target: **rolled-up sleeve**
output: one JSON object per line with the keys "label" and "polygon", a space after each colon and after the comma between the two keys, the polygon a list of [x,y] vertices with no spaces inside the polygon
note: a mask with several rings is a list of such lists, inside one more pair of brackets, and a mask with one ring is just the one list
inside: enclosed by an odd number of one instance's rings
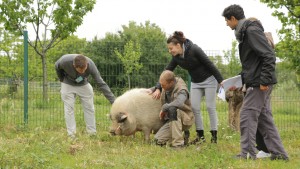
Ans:
{"label": "rolled-up sleeve", "polygon": [[181,90],[180,92],[179,90],[177,97],[175,97],[173,101],[169,103],[164,104],[162,107],[162,111],[164,111],[164,112],[168,110],[171,107],[175,107],[179,108],[183,107],[185,102],[188,98],[188,95],[186,90]]}

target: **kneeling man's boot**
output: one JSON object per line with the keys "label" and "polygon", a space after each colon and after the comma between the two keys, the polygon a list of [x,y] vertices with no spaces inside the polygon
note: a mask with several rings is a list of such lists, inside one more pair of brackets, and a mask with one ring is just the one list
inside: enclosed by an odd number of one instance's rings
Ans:
{"label": "kneeling man's boot", "polygon": [[188,146],[187,145],[189,144],[189,140],[190,134],[189,130],[185,130],[187,131],[184,131],[184,145]]}

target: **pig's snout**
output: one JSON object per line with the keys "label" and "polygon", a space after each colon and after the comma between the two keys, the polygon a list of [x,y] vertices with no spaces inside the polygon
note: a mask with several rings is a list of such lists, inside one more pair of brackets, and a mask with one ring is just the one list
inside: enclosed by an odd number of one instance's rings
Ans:
{"label": "pig's snout", "polygon": [[115,130],[110,130],[109,133],[113,136],[115,136],[116,135]]}
{"label": "pig's snout", "polygon": [[110,131],[111,135],[114,135],[112,136],[117,135],[121,135],[122,134],[121,130],[122,131],[119,125],[116,129],[111,129]]}

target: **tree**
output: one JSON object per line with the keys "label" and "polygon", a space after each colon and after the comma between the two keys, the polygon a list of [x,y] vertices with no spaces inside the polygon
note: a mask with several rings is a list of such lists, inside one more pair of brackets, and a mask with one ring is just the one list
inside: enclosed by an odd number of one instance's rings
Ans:
{"label": "tree", "polygon": [[[0,3],[0,21],[3,21],[5,29],[12,32],[18,31],[20,35],[23,35],[23,30],[27,30],[28,25],[32,25],[35,35],[34,40],[28,40],[29,44],[41,58],[42,62],[43,76],[43,95],[44,99],[48,99],[47,89],[48,91],[47,68],[47,59],[46,55],[48,50],[58,44],[62,40],[66,38],[76,31],[76,29],[83,23],[83,18],[86,14],[92,10],[96,2],[96,0],[49,0],[40,0],[36,2],[32,0],[2,0],[2,3]],[[46,35],[50,29],[50,36]],[[32,35],[28,36],[32,38]]]}
{"label": "tree", "polygon": [[[160,27],[153,23],[146,21],[143,25],[142,23],[138,24],[134,21],[130,21],[128,25],[122,25],[123,31],[119,31],[119,35],[122,40],[126,43],[131,40],[135,42],[140,44],[141,48],[141,55],[140,62],[145,63],[138,73],[138,74],[132,77],[131,80],[133,82],[137,82],[137,86],[141,86],[146,87],[145,84],[152,83],[149,81],[154,81],[152,85],[154,85],[158,80],[160,74],[164,69],[168,63],[171,58],[170,54],[168,53],[167,44],[167,38],[165,32],[162,31]],[[184,79],[187,79],[187,73],[181,69],[176,69],[176,75],[180,76]]]}
{"label": "tree", "polygon": [[[300,84],[300,57],[299,59],[300,52],[299,48],[300,44],[300,4],[299,0],[261,0],[261,2],[266,3],[268,7],[276,9],[275,10],[272,14],[272,15],[277,17],[282,24],[282,28],[279,31],[280,39],[281,41],[277,44],[276,45],[276,52],[277,56],[283,60],[288,62],[290,65],[290,69],[291,67],[295,71],[298,76],[298,84]],[[282,9],[286,9],[285,11]]]}
{"label": "tree", "polygon": [[124,42],[125,43],[126,43],[131,40],[141,45],[141,51],[142,53],[141,60],[144,64],[144,62],[153,63],[153,62],[157,63],[158,60],[162,61],[166,61],[169,60],[170,56],[168,53],[167,48],[166,39],[166,35],[156,24],[152,23],[149,22],[151,21],[146,21],[145,24],[139,24],[139,25],[135,22],[134,21],[130,21],[128,25],[122,25],[122,27],[123,31],[119,31],[119,35]]}
{"label": "tree", "polygon": [[[116,55],[114,51],[116,48],[120,51],[123,51],[124,45],[125,45],[119,35],[112,33],[106,33],[106,34],[105,38],[101,39],[97,37],[95,37],[92,41],[88,42],[88,47],[85,51],[84,54],[90,57],[95,63],[104,80],[110,87],[113,91],[115,93],[119,93],[118,89],[123,88],[124,88],[126,84],[123,79],[122,68],[122,64],[119,59]],[[94,82],[92,78],[90,82],[93,84]]]}
{"label": "tree", "polygon": [[241,65],[240,60],[238,55],[237,46],[237,41],[235,40],[232,41],[232,46],[231,50],[226,51],[222,51],[224,52],[224,56],[226,64],[226,70],[228,71],[226,75],[229,77],[235,76],[241,72]]}
{"label": "tree", "polygon": [[1,64],[0,71],[2,77],[6,76],[13,77],[11,76],[16,76],[16,68],[13,64],[17,58],[16,50],[20,44],[22,43],[22,39],[21,41],[20,36],[14,34],[7,31],[2,27],[0,27],[0,60]]}
{"label": "tree", "polygon": [[20,66],[17,66],[18,64],[16,49],[20,46],[21,42],[20,36],[14,34],[7,31],[2,27],[0,27],[0,66],[1,64],[0,71],[0,77],[9,78],[9,94],[12,94],[13,92],[17,92],[18,86],[20,82],[20,75],[21,71],[20,70]]}
{"label": "tree", "polygon": [[123,64],[123,68],[124,66],[126,77],[127,75],[129,89],[131,88],[130,77],[131,74],[135,71],[139,71],[142,67],[143,65],[140,63],[139,62],[141,55],[141,49],[139,43],[134,43],[134,42],[130,40],[124,47],[124,53],[122,54],[117,50],[115,48],[115,52],[116,54]]}
{"label": "tree", "polygon": [[[125,71],[120,60],[114,51],[117,49],[120,53],[124,53],[125,49],[124,50],[125,45],[131,41],[135,43],[140,45],[140,50],[141,54],[140,58],[140,62],[143,63],[143,67],[134,73],[130,78],[131,87],[152,87],[157,81],[161,72],[165,67],[171,58],[169,54],[167,49],[166,38],[166,34],[155,24],[147,21],[143,24],[138,24],[132,21],[130,21],[128,25],[122,25],[122,29],[115,33],[106,33],[105,38],[101,39],[96,37],[88,44],[89,48],[85,53],[92,58],[101,73],[104,80],[109,84],[111,88],[123,88],[128,85],[124,82],[124,75],[120,72],[125,72]],[[110,76],[104,76],[108,74]]]}

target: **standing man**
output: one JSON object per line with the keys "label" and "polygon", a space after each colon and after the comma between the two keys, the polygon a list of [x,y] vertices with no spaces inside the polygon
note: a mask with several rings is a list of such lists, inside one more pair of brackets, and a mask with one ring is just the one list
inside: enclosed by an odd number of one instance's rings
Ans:
{"label": "standing man", "polygon": [[96,135],[96,130],[95,113],[93,95],[94,97],[93,88],[88,81],[88,76],[91,75],[94,79],[99,88],[103,93],[105,97],[109,100],[111,104],[114,102],[115,98],[108,85],[103,81],[97,68],[94,62],[89,58],[83,55],[79,54],[66,54],[56,61],[55,66],[56,72],[59,79],[61,83],[61,97],[64,103],[64,110],[67,130],[68,136],[75,139],[76,129],[76,124],[74,112],[74,108],[75,104],[76,96],[79,96],[83,108],[85,123],[86,121],[86,130],[89,135]]}
{"label": "standing man", "polygon": [[246,92],[240,114],[240,123],[241,141],[240,139],[241,150],[240,154],[236,156],[236,158],[243,159],[256,159],[256,151],[255,142],[257,129],[263,137],[267,147],[271,154],[271,160],[281,159],[284,160],[288,160],[288,155],[285,150],[274,122],[270,104],[271,94],[273,85],[277,83],[275,72],[275,63],[276,59],[274,51],[268,43],[268,41],[264,33],[264,28],[258,20],[246,19],[245,18],[244,12],[242,7],[234,4],[225,8],[222,14],[227,24],[235,33],[236,38],[239,43],[239,51],[242,68],[241,77],[242,75],[242,80],[246,88]]}
{"label": "standing man", "polygon": [[[180,78],[175,76],[173,72],[168,70],[164,70],[161,75],[159,81],[161,85],[162,89],[161,97],[162,109],[160,113],[160,118],[166,120],[166,122],[159,130],[155,135],[156,143],[159,145],[164,145],[169,141],[171,148],[180,148],[188,143],[183,141],[189,137],[189,132],[188,131],[194,122],[194,117],[191,106],[190,98],[186,83]],[[183,138],[183,131],[186,134]]]}

